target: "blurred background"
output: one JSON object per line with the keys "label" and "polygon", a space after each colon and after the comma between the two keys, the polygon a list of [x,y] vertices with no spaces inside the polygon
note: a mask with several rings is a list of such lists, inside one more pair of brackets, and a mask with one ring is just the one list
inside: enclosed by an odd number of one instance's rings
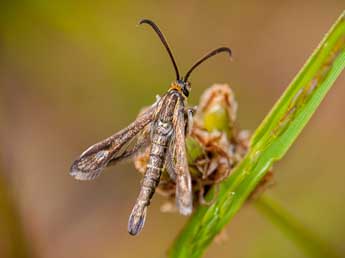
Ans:
{"label": "blurred background", "polygon": [[[143,232],[138,237],[131,237],[127,232],[127,219],[139,189],[140,175],[129,162],[109,169],[95,182],[78,182],[68,175],[70,164],[87,147],[123,128],[134,119],[141,108],[152,103],[156,94],[163,94],[174,79],[173,68],[163,47],[151,29],[147,26],[135,27],[140,18],[149,18],[157,22],[168,39],[181,70],[185,72],[193,62],[210,50],[220,46],[230,46],[235,59],[231,62],[223,55],[209,61],[193,73],[191,80],[193,87],[189,103],[195,106],[202,92],[213,83],[229,83],[234,90],[239,104],[238,122],[242,128],[254,130],[298,71],[344,8],[345,4],[343,0],[313,1],[175,1],[166,2],[150,1],[29,1],[2,1],[0,11],[0,195],[0,257],[24,257],[25,249],[33,257],[51,258],[70,257],[80,258],[97,257],[164,257],[165,251],[186,221],[185,217],[175,214],[161,213],[159,209],[164,200],[160,195],[154,197]],[[344,255],[345,179],[344,163],[345,145],[345,121],[344,117],[345,77],[343,73],[286,157],[275,166],[276,184],[269,192],[317,234]],[[214,243],[206,252],[205,257],[245,257],[249,258],[274,257],[305,257],[301,251],[251,205],[246,205],[235,217],[227,228],[227,239],[221,244]]]}

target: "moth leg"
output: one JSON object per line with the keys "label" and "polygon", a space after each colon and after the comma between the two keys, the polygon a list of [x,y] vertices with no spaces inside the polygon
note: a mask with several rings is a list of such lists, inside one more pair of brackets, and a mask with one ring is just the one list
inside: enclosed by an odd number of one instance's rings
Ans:
{"label": "moth leg", "polygon": [[189,172],[186,152],[185,141],[185,128],[186,124],[185,113],[183,106],[182,100],[176,105],[174,118],[175,140],[175,153],[176,161],[175,165],[176,177],[176,204],[181,214],[186,215],[190,214],[192,211],[192,207],[193,203],[191,177]]}
{"label": "moth leg", "polygon": [[185,116],[187,117],[186,130],[186,134],[187,136],[191,135],[193,124],[193,117],[196,111],[196,107],[191,107],[193,108],[187,108],[185,111]]}

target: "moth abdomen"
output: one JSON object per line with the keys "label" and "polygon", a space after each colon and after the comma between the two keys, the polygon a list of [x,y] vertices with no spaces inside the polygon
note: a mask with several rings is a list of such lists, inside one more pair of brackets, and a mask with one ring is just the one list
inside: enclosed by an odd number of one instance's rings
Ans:
{"label": "moth abdomen", "polygon": [[144,224],[146,213],[146,209],[159,183],[161,174],[164,166],[166,153],[173,133],[173,126],[172,121],[175,108],[178,98],[178,94],[174,93],[169,94],[162,105],[162,107],[154,124],[154,127],[151,138],[151,145],[149,158],[139,194],[129,219],[128,229],[130,234],[134,235],[140,232]]}

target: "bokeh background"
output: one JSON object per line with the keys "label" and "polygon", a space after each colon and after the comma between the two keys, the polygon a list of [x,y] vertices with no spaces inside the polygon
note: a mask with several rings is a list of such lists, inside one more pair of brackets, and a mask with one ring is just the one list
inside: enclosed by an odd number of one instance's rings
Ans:
{"label": "bokeh background", "polygon": [[[1,179],[0,194],[8,193],[13,211],[9,211],[4,199],[0,203],[0,257],[21,257],[21,250],[27,248],[33,257],[51,258],[70,257],[80,258],[97,257],[164,257],[165,251],[186,221],[185,217],[175,214],[160,213],[159,208],[165,199],[156,195],[150,208],[145,228],[137,238],[127,234],[127,219],[139,189],[140,176],[130,162],[109,169],[94,182],[77,182],[67,174],[72,161],[88,146],[112,134],[132,121],[141,108],[153,102],[156,94],[164,93],[175,76],[166,52],[151,29],[145,26],[135,27],[140,18],[151,18],[159,24],[169,41],[181,70],[185,72],[194,61],[213,48],[224,45],[232,48],[234,56],[232,63],[223,55],[210,60],[192,75],[193,88],[189,104],[196,105],[202,92],[213,83],[229,83],[235,92],[239,106],[238,122],[242,128],[255,129],[314,49],[345,6],[344,0],[302,1],[117,1],[3,1],[0,6],[0,173]],[[269,192],[317,234],[344,255],[345,179],[344,167],[345,141],[344,101],[345,97],[345,75],[342,74],[313,118],[284,159],[275,165],[276,185]],[[306,257],[296,246],[250,205],[246,205],[227,227],[227,240],[220,244],[213,244],[207,251],[204,257]],[[22,243],[18,234],[24,232],[25,238]]]}

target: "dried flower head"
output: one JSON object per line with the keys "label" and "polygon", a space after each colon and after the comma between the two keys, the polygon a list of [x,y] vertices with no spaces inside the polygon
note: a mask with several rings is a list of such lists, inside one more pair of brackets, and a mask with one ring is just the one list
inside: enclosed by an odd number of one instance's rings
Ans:
{"label": "dried flower head", "polygon": [[[244,156],[248,150],[250,134],[247,130],[240,130],[236,123],[237,110],[238,106],[233,92],[229,86],[225,84],[215,84],[205,91],[200,99],[200,103],[193,118],[193,125],[190,134],[186,140],[186,145],[188,156],[189,169],[192,177],[192,185],[194,201],[194,207],[198,204],[208,204],[204,197],[212,186],[216,186],[223,180],[228,177],[232,170]],[[162,206],[161,211],[175,211],[177,210],[174,204],[175,198],[176,185],[173,179],[169,177],[168,173],[164,171],[160,183],[157,189],[158,193],[168,198],[168,202]],[[144,174],[149,157],[149,150],[148,148],[134,158],[135,167]]]}

